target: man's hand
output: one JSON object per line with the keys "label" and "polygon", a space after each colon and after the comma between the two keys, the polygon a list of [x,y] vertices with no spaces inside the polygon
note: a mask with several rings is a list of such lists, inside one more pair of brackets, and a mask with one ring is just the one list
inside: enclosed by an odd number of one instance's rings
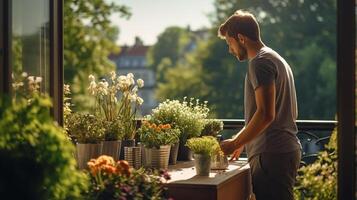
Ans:
{"label": "man's hand", "polygon": [[229,155],[231,154],[237,149],[236,144],[234,139],[229,139],[222,141],[220,144],[222,150],[225,155]]}
{"label": "man's hand", "polygon": [[234,159],[238,160],[240,155],[243,150],[243,147],[242,147],[238,149],[236,149],[233,153],[233,154],[230,159],[229,161],[233,161]]}

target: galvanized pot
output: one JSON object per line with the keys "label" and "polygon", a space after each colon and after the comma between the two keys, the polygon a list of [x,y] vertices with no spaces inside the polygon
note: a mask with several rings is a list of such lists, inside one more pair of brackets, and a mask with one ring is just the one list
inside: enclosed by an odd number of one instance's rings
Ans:
{"label": "galvanized pot", "polygon": [[170,145],[166,145],[164,146],[160,146],[160,148],[159,149],[153,148],[145,148],[145,167],[153,168],[158,169],[167,169],[169,160],[170,150],[171,146]]}
{"label": "galvanized pot", "polygon": [[200,154],[194,154],[194,161],[196,170],[196,174],[199,176],[209,176],[211,165],[211,157],[210,155]]}
{"label": "galvanized pot", "polygon": [[141,147],[124,147],[124,158],[129,164],[131,166],[136,169],[140,168],[142,165],[142,160]]}
{"label": "galvanized pot", "polygon": [[119,159],[122,160],[124,159],[124,147],[134,147],[135,145],[135,139],[129,139],[125,140],[122,140],[120,154]]}

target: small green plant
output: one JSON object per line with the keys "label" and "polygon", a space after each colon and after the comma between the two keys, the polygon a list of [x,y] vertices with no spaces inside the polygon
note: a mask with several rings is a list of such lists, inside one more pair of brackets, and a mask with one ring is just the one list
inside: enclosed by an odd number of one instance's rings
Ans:
{"label": "small green plant", "polygon": [[203,130],[201,132],[201,136],[217,136],[219,132],[223,130],[223,127],[224,125],[222,121],[217,119],[207,119],[206,118],[205,123]]}
{"label": "small green plant", "polygon": [[185,97],[184,100],[181,102],[177,100],[167,100],[159,104],[159,106],[153,110],[152,114],[148,117],[149,121],[159,124],[170,124],[174,128],[180,129],[180,140],[185,141],[189,138],[196,137],[200,135],[202,130],[204,126],[204,119],[208,116],[209,110],[207,106],[207,102],[202,103],[197,99],[192,98],[188,102]]}
{"label": "small green plant", "polygon": [[0,165],[0,170],[2,173],[0,181],[0,192],[1,198],[8,199],[82,199],[81,195],[87,188],[89,181],[86,175],[76,169],[76,162],[73,156],[75,149],[73,145],[66,137],[64,130],[55,123],[51,117],[49,111],[51,104],[49,97],[33,95],[31,101],[27,99],[17,99],[16,103],[9,98],[0,98]]}
{"label": "small green plant", "polygon": [[69,136],[71,137],[73,141],[80,143],[98,143],[103,140],[105,130],[104,126],[105,126],[104,122],[99,118],[89,114],[73,113],[68,118],[68,122],[67,127]]}
{"label": "small green plant", "polygon": [[138,130],[138,132],[140,136],[140,140],[146,147],[151,148],[160,148],[160,146],[165,145],[170,145],[178,142],[179,140],[179,130],[177,129],[172,128],[170,124],[160,124],[150,123],[144,120],[142,125]]}
{"label": "small green plant", "polygon": [[125,130],[123,126],[123,123],[121,119],[119,118],[117,118],[113,121],[107,122],[103,122],[105,123],[107,128],[106,129],[104,133],[104,140],[107,141],[121,140],[123,138]]}
{"label": "small green plant", "polygon": [[164,183],[171,178],[166,171],[146,171],[142,168],[138,170],[130,168],[127,161],[122,160],[115,163],[112,157],[103,155],[96,159],[92,159],[88,164],[89,168],[91,184],[87,199],[103,200],[112,199],[131,199],[154,200],[164,199]]}
{"label": "small green plant", "polygon": [[330,141],[328,145],[326,145],[326,150],[319,153],[317,160],[313,163],[309,165],[301,167],[298,172],[297,181],[294,191],[295,199],[314,200],[318,200],[322,199],[327,200],[333,200],[337,199],[337,132],[335,129],[331,136]]}
{"label": "small green plant", "polygon": [[215,137],[209,136],[202,136],[204,137],[194,138],[188,139],[186,146],[189,148],[196,154],[210,155],[211,156],[221,152],[221,150],[220,146],[218,142]]}

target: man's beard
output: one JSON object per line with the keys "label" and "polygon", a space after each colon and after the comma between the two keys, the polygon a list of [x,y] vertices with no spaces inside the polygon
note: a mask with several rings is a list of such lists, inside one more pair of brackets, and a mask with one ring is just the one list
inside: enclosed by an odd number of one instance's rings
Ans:
{"label": "man's beard", "polygon": [[248,58],[247,54],[247,50],[239,40],[237,40],[238,46],[238,50],[239,50],[237,55],[235,56],[237,57],[239,61],[244,61]]}

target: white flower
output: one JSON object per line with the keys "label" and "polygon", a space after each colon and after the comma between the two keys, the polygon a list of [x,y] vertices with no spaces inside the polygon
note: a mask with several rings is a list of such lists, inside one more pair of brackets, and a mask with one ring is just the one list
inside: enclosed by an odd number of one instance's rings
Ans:
{"label": "white flower", "polygon": [[122,82],[126,81],[126,79],[127,77],[122,75],[120,76],[119,76],[117,80],[119,81],[117,82]]}
{"label": "white flower", "polygon": [[29,75],[25,72],[22,72],[21,76],[23,77],[27,77]]}
{"label": "white flower", "polygon": [[136,102],[140,105],[142,105],[144,101],[141,97],[137,97],[136,100]]}
{"label": "white flower", "polygon": [[128,80],[130,78],[134,78],[134,77],[133,73],[128,73],[127,76]]}
{"label": "white flower", "polygon": [[130,96],[129,94],[129,98],[131,102],[134,102],[138,100],[136,99],[141,97],[139,97],[135,94],[131,94]]}
{"label": "white flower", "polygon": [[116,72],[115,71],[111,71],[110,73],[111,79],[112,80],[114,81],[116,77]]}
{"label": "white flower", "polygon": [[129,78],[128,80],[127,78],[128,84],[130,86],[135,84],[135,80],[133,78]]}
{"label": "white flower", "polygon": [[144,80],[140,79],[138,79],[137,82],[138,87],[141,88],[144,86]]}
{"label": "white flower", "polygon": [[132,90],[133,93],[137,93],[138,91],[138,86],[135,86]]}
{"label": "white flower", "polygon": [[29,82],[32,83],[34,82],[34,76],[29,76],[28,79]]}
{"label": "white flower", "polygon": [[89,77],[88,77],[90,82],[95,81],[95,77],[91,74],[90,73]]}
{"label": "white flower", "polygon": [[90,84],[90,86],[88,88],[89,93],[92,95],[94,95],[96,93],[96,89],[97,85],[95,81],[91,81]]}
{"label": "white flower", "polygon": [[42,77],[35,77],[35,82],[37,83],[41,83],[42,81]]}

